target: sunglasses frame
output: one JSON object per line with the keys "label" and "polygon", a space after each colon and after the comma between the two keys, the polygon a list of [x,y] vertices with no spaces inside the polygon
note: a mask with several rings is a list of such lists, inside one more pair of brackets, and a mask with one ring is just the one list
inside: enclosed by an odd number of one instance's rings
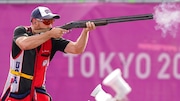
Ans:
{"label": "sunglasses frame", "polygon": [[37,21],[41,22],[46,25],[48,25],[53,24],[55,20],[53,19],[37,19]]}

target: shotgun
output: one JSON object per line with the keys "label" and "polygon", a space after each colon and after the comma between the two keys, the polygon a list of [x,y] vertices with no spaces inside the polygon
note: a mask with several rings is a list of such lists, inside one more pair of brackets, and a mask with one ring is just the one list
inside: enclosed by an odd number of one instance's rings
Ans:
{"label": "shotgun", "polygon": [[[73,21],[69,23],[65,24],[62,26],[55,26],[61,28],[68,30],[75,28],[86,28],[86,22],[90,21],[93,22],[94,22],[95,26],[102,26],[112,23],[126,22],[133,21],[144,20],[153,19],[153,15],[151,14],[140,14],[142,15],[137,15],[123,16],[117,17],[107,18],[103,18],[91,20],[87,20]],[[51,30],[51,28],[49,29],[45,29],[35,30],[36,34],[37,33],[45,32]]]}
{"label": "shotgun", "polygon": [[111,23],[126,22],[132,21],[143,20],[153,19],[153,15],[151,14],[144,14],[140,15],[136,15],[128,16],[124,16],[109,18],[96,19],[92,20],[85,20],[77,21],[73,21],[62,26],[60,26],[60,28],[67,29],[67,30],[75,28],[86,28],[86,22],[90,21],[93,22],[94,22],[95,26],[103,26]]}

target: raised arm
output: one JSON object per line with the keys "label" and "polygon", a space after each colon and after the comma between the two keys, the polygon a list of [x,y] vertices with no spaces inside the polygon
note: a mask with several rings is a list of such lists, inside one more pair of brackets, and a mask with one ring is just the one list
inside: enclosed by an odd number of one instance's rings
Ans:
{"label": "raised arm", "polygon": [[87,28],[83,28],[83,29],[80,35],[76,41],[74,42],[70,41],[66,47],[65,50],[66,53],[79,54],[83,52],[84,52],[85,49],[88,41],[89,35],[89,31],[94,30],[96,28],[94,23],[92,22],[87,22],[86,24]]}

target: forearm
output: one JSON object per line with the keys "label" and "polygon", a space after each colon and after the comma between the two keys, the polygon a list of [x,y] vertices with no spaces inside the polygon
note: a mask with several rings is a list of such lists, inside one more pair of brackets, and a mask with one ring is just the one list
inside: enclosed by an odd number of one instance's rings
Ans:
{"label": "forearm", "polygon": [[85,49],[88,41],[89,35],[89,31],[83,30],[81,33],[81,34],[76,41],[75,46],[76,46],[76,50],[80,53],[82,53]]}
{"label": "forearm", "polygon": [[16,40],[16,44],[23,50],[26,50],[33,49],[39,46],[43,43],[50,39],[51,37],[50,38],[50,34],[48,31],[42,34],[39,34],[31,36],[25,37],[21,37]]}

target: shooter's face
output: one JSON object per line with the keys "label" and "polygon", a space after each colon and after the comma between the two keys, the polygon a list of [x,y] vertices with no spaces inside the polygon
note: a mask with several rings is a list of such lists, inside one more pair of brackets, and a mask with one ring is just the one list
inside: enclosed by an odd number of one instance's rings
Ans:
{"label": "shooter's face", "polygon": [[52,28],[52,26],[55,20],[53,19],[34,19],[36,23],[34,25],[36,28],[37,29]]}

